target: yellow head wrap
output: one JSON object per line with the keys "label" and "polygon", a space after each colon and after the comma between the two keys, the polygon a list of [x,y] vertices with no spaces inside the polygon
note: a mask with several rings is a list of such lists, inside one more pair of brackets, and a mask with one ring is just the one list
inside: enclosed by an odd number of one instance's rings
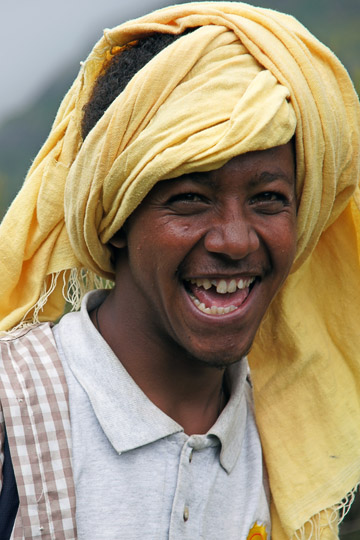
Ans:
{"label": "yellow head wrap", "polygon": [[[359,205],[359,103],[346,71],[332,53],[292,18],[279,13],[234,2],[200,2],[167,8],[107,31],[91,53],[62,104],[49,137],[31,167],[23,187],[0,227],[0,328],[7,330],[20,322],[25,316],[53,321],[62,311],[71,268],[86,268],[92,273],[111,279],[114,275],[107,243],[158,180],[176,177],[192,170],[210,170],[221,166],[234,155],[287,143],[296,129],[298,217],[298,249],[292,273],[273,303],[261,327],[250,357],[253,375],[256,413],[273,495],[273,540],[289,538],[296,533],[310,539],[309,528],[321,530],[322,538],[330,538],[332,509],[360,480],[360,382],[359,351],[360,291],[359,268],[360,228]],[[200,27],[166,48],[138,73],[108,109],[83,143],[80,130],[83,111],[95,82],[117,48],[153,32],[180,33],[190,27]]]}

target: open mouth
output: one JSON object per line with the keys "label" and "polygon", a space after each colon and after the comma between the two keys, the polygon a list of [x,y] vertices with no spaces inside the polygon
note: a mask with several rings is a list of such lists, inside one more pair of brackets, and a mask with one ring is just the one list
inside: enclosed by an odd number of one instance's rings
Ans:
{"label": "open mouth", "polygon": [[196,308],[204,313],[212,315],[222,315],[227,314],[236,310],[246,301],[257,278],[253,276],[254,277],[242,278],[221,279],[199,278],[189,279],[184,281],[186,291]]}

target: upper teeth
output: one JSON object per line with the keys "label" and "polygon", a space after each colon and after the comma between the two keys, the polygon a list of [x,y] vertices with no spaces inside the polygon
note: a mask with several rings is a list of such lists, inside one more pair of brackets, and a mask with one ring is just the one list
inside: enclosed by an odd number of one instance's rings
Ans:
{"label": "upper teeth", "polygon": [[207,290],[215,285],[217,293],[222,294],[235,292],[238,289],[244,289],[250,286],[250,284],[255,280],[255,276],[251,278],[243,279],[232,279],[228,280],[222,279],[210,279],[206,278],[204,279],[200,278],[194,279],[190,279],[190,282],[197,285],[198,287],[202,287]]}

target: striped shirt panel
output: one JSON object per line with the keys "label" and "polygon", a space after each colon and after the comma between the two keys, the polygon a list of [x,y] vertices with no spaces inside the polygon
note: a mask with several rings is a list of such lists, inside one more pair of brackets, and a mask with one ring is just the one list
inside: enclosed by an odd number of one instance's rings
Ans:
{"label": "striped shirt panel", "polygon": [[58,356],[50,324],[45,323],[0,339],[0,397],[2,412],[0,435],[3,441],[4,421],[6,426],[20,501],[20,506],[12,537],[13,540],[40,538],[44,540],[68,540],[76,538],[75,514],[75,493],[70,452],[71,436],[67,387],[61,362]]}

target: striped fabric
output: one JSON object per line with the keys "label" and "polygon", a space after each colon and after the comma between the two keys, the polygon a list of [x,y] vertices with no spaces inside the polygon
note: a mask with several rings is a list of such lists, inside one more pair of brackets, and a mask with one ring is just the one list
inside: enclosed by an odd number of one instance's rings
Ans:
{"label": "striped fabric", "polygon": [[75,510],[75,493],[71,462],[71,437],[67,388],[61,362],[58,356],[50,324],[45,323],[0,338],[0,460],[3,460],[4,423],[6,427],[20,501],[20,505],[11,540],[29,540],[35,538],[46,540],[76,539]]}

